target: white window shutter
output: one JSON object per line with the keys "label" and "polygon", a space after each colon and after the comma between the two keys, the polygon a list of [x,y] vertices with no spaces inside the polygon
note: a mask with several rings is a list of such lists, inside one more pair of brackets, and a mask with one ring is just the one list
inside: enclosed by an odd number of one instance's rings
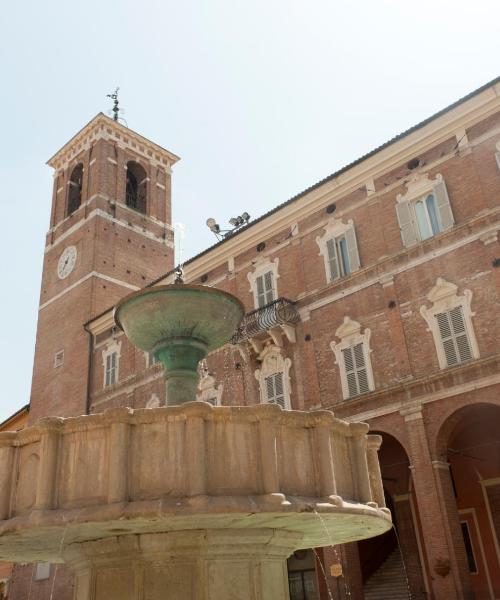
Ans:
{"label": "white window shutter", "polygon": [[268,403],[274,404],[278,404],[281,408],[285,409],[285,398],[284,394],[283,373],[279,372],[269,376],[265,378],[266,392],[266,399]]}
{"label": "white window shutter", "polygon": [[257,303],[259,308],[265,306],[266,302],[264,284],[264,276],[260,276],[256,278],[257,296]]}
{"label": "white window shutter", "polygon": [[449,311],[451,324],[455,338],[457,352],[460,362],[464,362],[472,358],[472,353],[467,333],[463,314],[463,310],[461,306],[458,306]]}
{"label": "white window shutter", "polygon": [[342,350],[344,361],[345,373],[347,382],[348,394],[349,398],[358,395],[358,389],[355,369],[355,365],[353,353],[353,349],[349,347]]}
{"label": "white window shutter", "polygon": [[361,394],[369,391],[368,377],[367,372],[365,361],[363,343],[359,343],[354,346],[353,350],[356,367],[356,372],[357,376],[359,393]]}
{"label": "white window shutter", "polygon": [[415,245],[418,241],[416,228],[413,222],[411,209],[409,201],[403,201],[396,204],[396,211],[402,239],[404,247],[409,247]]}
{"label": "white window shutter", "polygon": [[454,219],[450,204],[445,182],[440,180],[434,188],[433,193],[435,197],[437,208],[443,231],[451,228],[454,224]]}
{"label": "white window shutter", "polygon": [[264,288],[265,294],[266,304],[271,302],[275,299],[274,284],[274,279],[272,271],[267,271],[264,276]]}
{"label": "white window shutter", "polygon": [[328,262],[330,271],[329,275],[331,281],[338,279],[340,275],[338,256],[335,239],[334,238],[327,240],[326,245],[328,256]]}
{"label": "white window shutter", "polygon": [[355,231],[352,225],[345,233],[345,237],[347,245],[349,261],[349,264],[351,272],[358,270],[360,267],[360,262]]}

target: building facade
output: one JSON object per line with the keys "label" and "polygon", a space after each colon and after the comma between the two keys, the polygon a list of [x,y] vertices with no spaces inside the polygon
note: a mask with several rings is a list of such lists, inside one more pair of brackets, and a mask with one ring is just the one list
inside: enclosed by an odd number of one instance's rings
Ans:
{"label": "building facade", "polygon": [[[201,368],[199,399],[215,404],[238,405],[272,401],[286,410],[332,409],[339,418],[365,422],[384,439],[379,453],[388,506],[392,509],[396,530],[373,540],[299,553],[289,560],[291,600],[404,597],[441,599],[500,598],[500,323],[497,317],[500,301],[500,80],[496,80],[303,192],[184,264],[184,282],[218,287],[239,296],[248,311],[243,324],[224,348],[210,355]],[[142,287],[173,282],[173,236],[170,220],[170,174],[177,157],[100,114],[48,162],[55,170],[52,216],[45,255],[30,413],[31,422],[45,415],[70,415],[100,412],[116,406],[151,409],[165,404],[162,370],[156,359],[133,348],[113,323],[112,307],[122,295]],[[53,566],[45,580],[35,581],[33,566],[17,568],[10,594],[17,599],[35,586],[39,599],[57,586],[60,598],[71,598],[70,576]]]}

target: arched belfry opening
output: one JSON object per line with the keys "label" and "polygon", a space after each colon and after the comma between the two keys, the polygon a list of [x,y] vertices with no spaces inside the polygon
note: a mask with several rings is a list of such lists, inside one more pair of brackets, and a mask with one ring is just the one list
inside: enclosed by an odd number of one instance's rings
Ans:
{"label": "arched belfry opening", "polygon": [[147,199],[147,174],[144,168],[138,163],[134,161],[129,161],[127,164],[126,179],[126,205],[129,207],[142,213],[146,213]]}
{"label": "arched belfry opening", "polygon": [[83,170],[83,163],[78,163],[72,170],[69,182],[67,209],[67,216],[71,215],[74,212],[80,207],[82,198]]}

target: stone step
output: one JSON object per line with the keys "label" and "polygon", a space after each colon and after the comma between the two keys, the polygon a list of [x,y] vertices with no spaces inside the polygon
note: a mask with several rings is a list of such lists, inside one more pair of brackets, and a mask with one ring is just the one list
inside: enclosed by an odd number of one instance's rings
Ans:
{"label": "stone step", "polygon": [[401,557],[398,549],[395,549],[388,557],[375,573],[369,578],[364,587],[364,594],[365,600],[408,600],[409,595]]}

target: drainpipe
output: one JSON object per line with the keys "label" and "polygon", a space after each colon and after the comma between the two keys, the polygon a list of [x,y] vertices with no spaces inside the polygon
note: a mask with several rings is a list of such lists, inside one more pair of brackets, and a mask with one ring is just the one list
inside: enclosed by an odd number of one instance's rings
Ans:
{"label": "drainpipe", "polygon": [[88,359],[87,372],[86,400],[86,410],[85,414],[90,414],[91,402],[91,381],[93,362],[93,335],[89,329],[86,322],[83,326],[85,330],[89,336]]}

